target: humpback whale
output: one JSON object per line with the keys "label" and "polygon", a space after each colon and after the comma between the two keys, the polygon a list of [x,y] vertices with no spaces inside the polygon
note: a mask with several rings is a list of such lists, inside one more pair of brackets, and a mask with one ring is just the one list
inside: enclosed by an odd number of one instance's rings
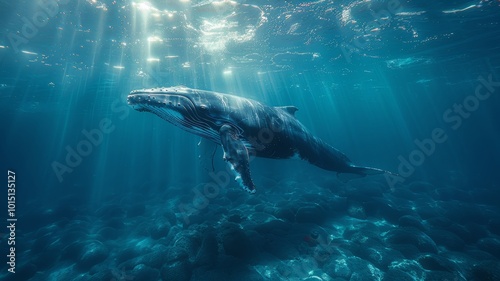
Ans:
{"label": "humpback whale", "polygon": [[128,104],[137,111],[153,113],[165,120],[189,132],[210,140],[217,144],[222,146],[224,154],[223,159],[228,162],[242,188],[251,193],[255,193],[256,189],[251,176],[249,161],[251,156],[279,159],[285,159],[297,156],[313,165],[323,169],[341,174],[350,174],[356,177],[362,177],[368,175],[388,173],[394,175],[393,173],[381,169],[354,165],[346,155],[310,133],[295,117],[295,113],[298,109],[293,106],[271,107],[257,101],[236,96],[209,91],[188,88],[181,86],[174,87],[133,90],[127,97]]}

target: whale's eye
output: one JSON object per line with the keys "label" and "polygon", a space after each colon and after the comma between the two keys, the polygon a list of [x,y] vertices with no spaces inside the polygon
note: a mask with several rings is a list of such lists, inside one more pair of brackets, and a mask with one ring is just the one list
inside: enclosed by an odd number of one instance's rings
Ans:
{"label": "whale's eye", "polygon": [[208,107],[205,105],[200,105],[200,109],[204,110],[208,110]]}

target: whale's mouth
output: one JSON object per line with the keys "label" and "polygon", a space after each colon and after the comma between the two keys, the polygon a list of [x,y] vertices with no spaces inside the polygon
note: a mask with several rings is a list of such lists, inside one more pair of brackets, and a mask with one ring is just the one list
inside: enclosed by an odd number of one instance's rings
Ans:
{"label": "whale's mouth", "polygon": [[143,105],[140,101],[136,95],[133,95],[131,94],[127,96],[127,104],[135,110],[141,112],[147,111],[146,110]]}
{"label": "whale's mouth", "polygon": [[140,112],[147,112],[149,111],[145,108],[139,105],[133,105],[132,108],[137,111]]}
{"label": "whale's mouth", "polygon": [[145,89],[135,90],[131,91],[127,97],[127,101],[130,106],[135,109],[144,111],[143,107],[146,105],[154,105],[160,107],[172,107],[177,105],[180,106],[182,102],[182,104],[191,106],[195,107],[193,101],[189,98],[187,88],[179,87],[174,87],[170,88],[159,88]]}
{"label": "whale's mouth", "polygon": [[155,114],[166,120],[176,124],[183,123],[184,115],[192,115],[192,113],[195,109],[193,102],[188,98],[182,95],[158,93],[159,94],[148,92],[146,93],[134,91],[126,97],[128,104],[134,109],[140,112],[150,112]]}
{"label": "whale's mouth", "polygon": [[128,104],[135,110],[141,112],[150,112],[169,122],[190,132],[200,136],[208,138],[218,143],[219,136],[217,131],[212,128],[216,125],[211,120],[198,111],[198,107],[185,91],[174,91],[178,88],[159,88],[161,89],[140,90],[132,91],[127,97]]}
{"label": "whale's mouth", "polygon": [[127,97],[127,101],[128,105],[132,107],[134,109],[140,111],[144,111],[144,105],[149,104],[151,104],[153,100],[157,99],[155,98],[154,97],[152,101],[151,95],[146,95],[142,93],[137,93],[133,91]]}
{"label": "whale's mouth", "polygon": [[137,111],[142,112],[148,111],[140,104],[130,102],[129,98],[127,101],[127,102],[130,107],[133,107],[131,108]]}

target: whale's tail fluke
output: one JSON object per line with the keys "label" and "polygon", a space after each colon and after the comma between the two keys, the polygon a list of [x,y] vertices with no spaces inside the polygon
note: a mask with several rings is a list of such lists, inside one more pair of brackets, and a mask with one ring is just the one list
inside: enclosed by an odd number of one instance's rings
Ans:
{"label": "whale's tail fluke", "polygon": [[337,174],[338,178],[343,182],[347,182],[347,181],[364,177],[368,175],[389,174],[393,176],[399,176],[399,175],[389,171],[377,168],[359,166],[351,165],[347,171],[340,173]]}

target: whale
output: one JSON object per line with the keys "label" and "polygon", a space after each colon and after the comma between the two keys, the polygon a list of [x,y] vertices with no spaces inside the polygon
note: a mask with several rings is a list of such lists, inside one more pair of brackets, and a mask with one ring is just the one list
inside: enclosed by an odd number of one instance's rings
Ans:
{"label": "whale", "polygon": [[140,112],[149,112],[186,131],[211,141],[221,146],[223,150],[223,159],[229,163],[231,170],[235,175],[235,179],[243,189],[251,193],[256,193],[256,187],[251,175],[250,160],[256,157],[279,159],[299,158],[325,170],[335,172],[339,175],[347,175],[347,179],[363,177],[369,175],[383,174],[396,175],[392,172],[377,168],[358,166],[352,163],[346,155],[309,132],[296,117],[297,107],[293,106],[269,106],[257,101],[239,96],[204,90],[194,89],[182,86],[132,90],[127,97],[128,105]]}

